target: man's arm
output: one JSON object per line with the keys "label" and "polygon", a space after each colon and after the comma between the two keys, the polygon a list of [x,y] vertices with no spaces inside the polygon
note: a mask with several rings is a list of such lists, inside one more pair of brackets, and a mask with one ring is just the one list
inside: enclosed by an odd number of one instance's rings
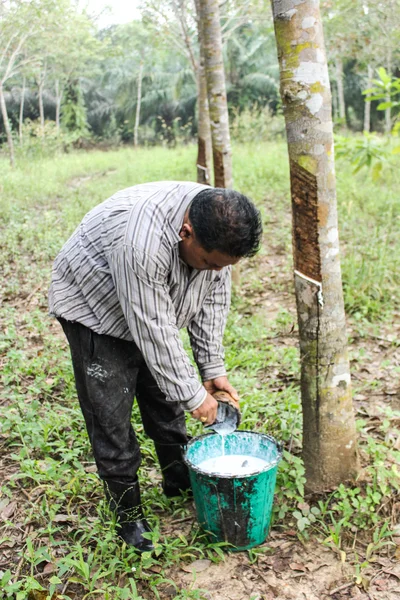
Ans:
{"label": "man's arm", "polygon": [[169,290],[166,281],[166,275],[160,267],[152,258],[137,252],[129,246],[119,246],[107,257],[120,303],[125,317],[134,340],[144,356],[147,365],[160,388],[170,400],[182,402],[185,409],[191,412],[196,411],[203,403],[208,393],[199,381],[195,371],[183,347],[176,324],[175,312],[169,294]]}
{"label": "man's arm", "polygon": [[214,282],[211,289],[205,299],[201,310],[191,322],[188,327],[188,331],[195,360],[200,372],[203,381],[209,381],[226,375],[226,371],[224,363],[224,349],[222,343],[223,336],[230,305],[231,293],[231,267],[226,267],[220,273],[220,280]]}

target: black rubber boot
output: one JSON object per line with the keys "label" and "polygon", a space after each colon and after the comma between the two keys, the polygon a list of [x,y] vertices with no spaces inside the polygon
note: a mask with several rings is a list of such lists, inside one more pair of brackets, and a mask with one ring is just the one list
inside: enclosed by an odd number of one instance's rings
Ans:
{"label": "black rubber boot", "polygon": [[177,444],[163,444],[156,442],[155,447],[162,473],[163,479],[163,491],[167,497],[172,497],[180,495],[182,491],[191,491],[191,486],[188,468],[183,461],[184,446]]}
{"label": "black rubber boot", "polygon": [[143,537],[143,533],[151,532],[151,528],[144,517],[142,510],[139,483],[137,479],[129,484],[123,482],[112,480],[104,480],[104,486],[106,497],[109,502],[110,508],[117,516],[117,528],[118,534],[128,545],[133,546],[140,552],[150,552],[154,550],[154,546],[150,540]]}

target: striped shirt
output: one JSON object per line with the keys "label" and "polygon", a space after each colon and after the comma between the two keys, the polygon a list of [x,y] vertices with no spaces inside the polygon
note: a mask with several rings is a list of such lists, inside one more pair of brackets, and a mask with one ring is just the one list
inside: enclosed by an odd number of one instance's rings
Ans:
{"label": "striped shirt", "polygon": [[180,339],[179,329],[187,327],[195,360],[203,381],[226,375],[222,341],[230,300],[231,267],[226,267],[219,271],[190,269],[179,256],[180,232],[186,212],[194,196],[207,186],[188,182],[158,182],[134,186],[119,192],[89,212],[59,253],[54,263],[49,298],[50,314],[82,324],[96,332],[135,342],[141,351],[151,372],[160,388],[170,401],[181,401],[185,410],[192,411],[201,405],[206,395]]}

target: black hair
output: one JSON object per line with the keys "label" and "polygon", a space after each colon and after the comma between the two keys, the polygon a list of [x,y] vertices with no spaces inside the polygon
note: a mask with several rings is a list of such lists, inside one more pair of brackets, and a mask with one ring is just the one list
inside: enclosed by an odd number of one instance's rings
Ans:
{"label": "black hair", "polygon": [[189,218],[199,244],[208,252],[215,250],[234,258],[250,257],[255,255],[259,249],[262,232],[262,225],[260,213],[253,203],[245,196],[240,193],[230,189],[216,188],[210,188],[200,191],[194,198],[189,209]]}

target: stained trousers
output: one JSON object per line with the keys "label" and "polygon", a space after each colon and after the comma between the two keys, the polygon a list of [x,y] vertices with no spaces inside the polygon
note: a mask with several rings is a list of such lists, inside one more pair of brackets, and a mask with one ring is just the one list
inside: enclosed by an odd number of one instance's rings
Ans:
{"label": "stained trousers", "polygon": [[131,416],[134,398],[137,400],[145,433],[157,444],[186,444],[187,438],[184,410],[179,402],[167,401],[150,372],[140,351],[135,343],[96,333],[92,330],[80,324],[59,318],[70,347],[76,385],[77,393],[100,478],[108,480],[112,479],[128,483],[135,480],[141,461],[141,452],[131,421]]}

